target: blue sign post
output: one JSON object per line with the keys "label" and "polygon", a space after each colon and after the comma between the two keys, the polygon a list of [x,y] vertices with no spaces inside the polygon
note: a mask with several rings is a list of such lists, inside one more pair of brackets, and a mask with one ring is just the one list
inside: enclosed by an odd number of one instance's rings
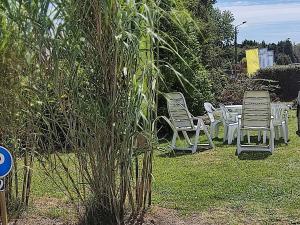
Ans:
{"label": "blue sign post", "polygon": [[11,153],[5,148],[1,146],[0,147],[0,178],[2,178],[8,175],[8,174],[11,170],[12,169],[13,161]]}
{"label": "blue sign post", "polygon": [[4,180],[5,176],[7,176],[10,171],[11,171],[13,163],[13,159],[11,153],[5,148],[1,146],[0,147],[0,202],[1,220],[3,225],[7,225],[8,223],[7,214],[6,203],[5,194],[4,189],[5,191],[5,185]]}

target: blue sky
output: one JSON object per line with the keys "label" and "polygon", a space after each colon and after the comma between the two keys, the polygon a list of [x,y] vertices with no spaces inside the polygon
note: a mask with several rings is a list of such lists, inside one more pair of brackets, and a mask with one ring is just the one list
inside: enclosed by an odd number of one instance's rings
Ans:
{"label": "blue sky", "polygon": [[248,0],[218,0],[216,6],[222,10],[230,10],[234,15],[236,20],[234,23],[235,25],[239,24],[243,21],[247,21],[247,23],[239,28],[238,43],[245,39],[250,39],[260,41],[264,40],[267,42],[273,42],[277,43],[279,40],[283,40],[290,38],[292,42],[300,43],[300,0],[256,0],[252,1]]}

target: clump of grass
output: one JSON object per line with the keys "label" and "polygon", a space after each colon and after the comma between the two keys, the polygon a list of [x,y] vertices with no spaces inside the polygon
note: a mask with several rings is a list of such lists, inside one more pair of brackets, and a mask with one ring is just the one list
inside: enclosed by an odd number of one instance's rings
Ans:
{"label": "clump of grass", "polygon": [[22,85],[25,78],[24,74],[25,72],[24,66],[26,63],[24,45],[19,39],[17,29],[7,17],[3,10],[5,2],[0,2],[0,24],[1,28],[0,37],[0,105],[2,109],[0,116],[0,144],[8,149],[11,153],[14,159],[12,171],[10,173],[5,179],[5,188],[9,211],[12,216],[17,215],[29,206],[29,199],[31,184],[33,161],[33,156],[34,148],[32,144],[32,138],[31,129],[26,120],[24,108],[28,102],[23,98],[22,91]]}
{"label": "clump of grass", "polygon": [[[130,218],[134,218],[151,204],[152,170],[153,151],[156,147],[155,126],[157,95],[157,85],[160,75],[159,54],[159,47],[181,56],[176,51],[176,47],[163,40],[159,27],[161,17],[173,15],[165,12],[159,7],[160,1],[152,0],[141,1],[99,0],[41,0],[39,1],[3,1],[2,8],[9,21],[19,32],[18,41],[22,43],[25,60],[18,71],[19,76],[24,73],[20,88],[20,97],[25,103],[22,107],[18,107],[24,118],[27,133],[24,135],[28,140],[25,147],[31,150],[25,154],[25,165],[24,180],[30,183],[34,156],[38,156],[39,161],[47,175],[72,201],[86,224],[99,224],[98,216],[104,224],[121,224],[125,222],[125,215],[130,214]],[[28,202],[30,185],[24,184],[22,200]],[[181,76],[166,62],[167,66],[179,77]],[[139,138],[143,138],[143,145],[139,144]],[[180,23],[174,14],[175,23]]]}
{"label": "clump of grass", "polygon": [[[41,0],[39,1],[29,1],[4,2],[3,7],[8,18],[20,32],[19,40],[24,44],[26,61],[19,72],[26,72],[26,78],[23,82],[21,95],[26,103],[22,108],[27,128],[31,135],[27,135],[30,141],[28,145],[32,154],[26,154],[25,163],[26,168],[33,168],[33,156],[37,155],[47,175],[52,178],[56,185],[67,194],[74,204],[87,207],[83,211],[78,208],[78,213],[84,212],[83,221],[87,224],[99,224],[98,214],[105,224],[124,224],[125,207],[130,209],[131,217],[135,217],[151,203],[152,161],[155,144],[155,126],[158,73],[158,44],[165,44],[165,50],[176,51],[160,38],[157,23],[163,14],[156,1],[80,0]],[[135,145],[138,133],[146,139],[146,145],[142,147]],[[25,183],[24,190],[24,201],[28,202],[30,188]],[[24,180],[30,182],[32,169],[24,172]],[[61,153],[73,153],[66,156]]]}

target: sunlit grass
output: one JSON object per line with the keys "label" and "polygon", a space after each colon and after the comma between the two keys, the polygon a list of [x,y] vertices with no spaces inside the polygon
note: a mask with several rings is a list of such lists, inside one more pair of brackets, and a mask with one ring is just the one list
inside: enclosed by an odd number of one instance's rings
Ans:
{"label": "sunlit grass", "polygon": [[224,208],[228,211],[242,211],[239,215],[270,221],[276,220],[277,217],[289,219],[292,221],[300,217],[300,150],[298,146],[300,145],[300,138],[295,135],[296,127],[296,120],[295,113],[291,111],[289,124],[290,136],[290,143],[286,146],[282,140],[276,144],[276,149],[272,155],[258,154],[260,153],[243,155],[240,160],[235,154],[236,146],[223,145],[221,139],[214,141],[217,146],[215,150],[209,150],[193,154],[179,154],[168,157],[164,154],[158,154],[154,161],[154,203],[164,207],[177,209],[184,213],[205,212],[217,208]]}
{"label": "sunlit grass", "polygon": [[[282,221],[299,222],[300,214],[300,147],[300,138],[295,134],[296,128],[296,122],[295,111],[290,112],[289,134],[290,140],[288,145],[284,144],[283,140],[276,144],[276,149],[272,155],[258,154],[248,154],[239,159],[235,154],[235,145],[228,146],[222,143],[220,131],[219,139],[214,140],[217,149],[198,152],[194,154],[166,154],[162,152],[157,152],[154,161],[154,175],[153,204],[178,210],[183,214],[199,213],[216,217],[216,222],[221,221],[231,224],[242,223],[246,217],[251,221],[281,224]],[[32,188],[33,197],[48,197],[63,198],[64,194],[54,186],[50,179],[45,176],[40,169],[36,166]]]}

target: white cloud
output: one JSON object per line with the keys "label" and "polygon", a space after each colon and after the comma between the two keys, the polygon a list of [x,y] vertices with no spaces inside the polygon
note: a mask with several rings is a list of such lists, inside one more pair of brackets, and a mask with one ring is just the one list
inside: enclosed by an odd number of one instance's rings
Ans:
{"label": "white cloud", "polygon": [[229,10],[234,14],[235,20],[234,25],[241,24],[244,20],[248,22],[239,28],[240,31],[238,36],[238,40],[241,41],[245,39],[251,39],[259,41],[275,42],[289,38],[293,41],[300,43],[300,0],[229,0],[218,0],[216,7],[222,10]]}
{"label": "white cloud", "polygon": [[238,6],[251,5],[257,4],[257,2],[251,1],[253,2],[249,1],[245,1],[239,0],[241,1],[222,1],[224,2],[219,1],[218,0],[217,5],[221,7]]}
{"label": "white cloud", "polygon": [[[222,5],[218,5],[221,10],[227,10],[231,11],[234,15],[236,20],[234,24],[238,24],[246,20],[248,26],[264,24],[271,24],[287,22],[300,22],[300,3],[291,3],[287,4],[271,4],[249,5],[240,5],[236,4],[232,6],[228,6],[222,7]],[[243,4],[250,2],[241,1],[235,3]]]}

